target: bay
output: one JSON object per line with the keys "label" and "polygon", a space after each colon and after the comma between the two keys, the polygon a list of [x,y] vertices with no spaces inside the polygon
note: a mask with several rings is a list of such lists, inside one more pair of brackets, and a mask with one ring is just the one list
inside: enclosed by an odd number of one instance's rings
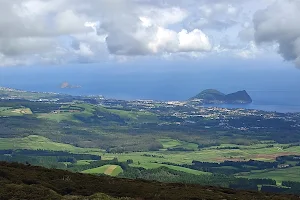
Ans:
{"label": "bay", "polygon": [[[111,66],[98,67],[100,66],[78,67],[30,67],[8,68],[0,68],[0,86],[9,87],[29,91],[65,93],[75,95],[103,95],[107,98],[123,99],[127,100],[140,99],[150,99],[162,101],[184,101],[195,95],[205,89],[216,89],[224,93],[229,93],[241,90],[246,90],[253,99],[253,103],[248,105],[217,105],[221,107],[233,108],[238,107],[249,109],[255,109],[268,111],[287,112],[300,112],[300,71],[295,69],[291,70],[286,70],[282,69],[278,70],[259,69],[251,70],[240,69],[206,68],[199,68],[193,67],[186,69],[175,67],[155,68],[146,68]],[[80,85],[82,88],[72,89],[62,89],[59,87],[62,82],[67,82],[73,85]]]}

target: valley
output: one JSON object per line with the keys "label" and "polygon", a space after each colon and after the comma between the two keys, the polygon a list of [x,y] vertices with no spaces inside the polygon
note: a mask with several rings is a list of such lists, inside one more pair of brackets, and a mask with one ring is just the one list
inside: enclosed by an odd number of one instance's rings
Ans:
{"label": "valley", "polygon": [[[161,102],[149,100],[142,100],[128,101],[108,99],[98,96],[89,97],[42,93],[33,93],[15,90],[1,89],[0,94],[0,148],[2,161],[27,163],[52,168],[64,169],[70,171],[94,174],[102,174],[133,179],[141,179],[171,182],[189,183],[227,187],[238,189],[246,189],[267,191],[271,189],[280,192],[297,193],[298,188],[286,187],[292,182],[300,182],[299,166],[300,162],[300,113],[280,113],[255,110],[218,108],[214,107],[208,108],[188,102]],[[195,178],[189,180],[190,175]]]}

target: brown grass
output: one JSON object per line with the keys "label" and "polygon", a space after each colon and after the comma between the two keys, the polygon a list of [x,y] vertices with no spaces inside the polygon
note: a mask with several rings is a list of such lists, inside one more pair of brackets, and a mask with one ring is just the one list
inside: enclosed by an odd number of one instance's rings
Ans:
{"label": "brown grass", "polygon": [[117,167],[116,165],[112,165],[110,166],[105,170],[104,174],[111,175],[113,172]]}

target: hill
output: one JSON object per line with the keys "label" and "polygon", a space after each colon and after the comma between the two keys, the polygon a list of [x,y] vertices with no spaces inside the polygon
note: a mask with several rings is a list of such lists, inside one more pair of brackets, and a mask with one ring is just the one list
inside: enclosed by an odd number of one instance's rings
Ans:
{"label": "hill", "polygon": [[201,103],[208,104],[247,104],[252,102],[252,100],[248,93],[245,90],[232,93],[228,94],[227,95],[217,90],[213,89],[208,89],[203,91],[197,95],[189,99],[191,101],[199,100]]}
{"label": "hill", "polygon": [[280,195],[246,191],[240,191],[222,188],[200,186],[198,185],[160,183],[140,180],[135,180],[115,178],[104,176],[97,176],[78,173],[74,173],[62,170],[43,168],[14,163],[10,163],[0,162],[0,199],[4,200],[13,199],[54,199],[121,199],[172,199],[176,200],[189,199],[229,199],[241,199],[246,200],[250,199],[271,200],[288,200],[298,199],[298,197],[291,195]]}
{"label": "hill", "polygon": [[213,89],[209,89],[202,91],[202,92],[195,96],[191,98],[191,100],[194,99],[202,99],[208,101],[222,101],[224,100],[225,94],[220,92],[220,91]]}
{"label": "hill", "polygon": [[247,104],[252,102],[252,100],[248,93],[244,90],[242,91],[240,91],[226,95],[225,98],[226,103],[236,104],[238,103],[243,104]]}

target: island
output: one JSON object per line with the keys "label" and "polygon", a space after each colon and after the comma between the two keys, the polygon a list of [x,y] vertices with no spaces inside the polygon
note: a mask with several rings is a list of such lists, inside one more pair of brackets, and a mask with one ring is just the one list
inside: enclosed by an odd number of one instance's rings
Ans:
{"label": "island", "polygon": [[64,82],[60,84],[60,88],[63,89],[72,89],[81,88],[81,86],[79,85],[71,85],[71,84],[67,82]]}
{"label": "island", "polygon": [[197,95],[189,99],[190,102],[196,102],[204,104],[248,104],[252,103],[252,100],[248,93],[244,90],[228,94],[225,94],[217,90],[213,89],[208,89],[203,91]]}

